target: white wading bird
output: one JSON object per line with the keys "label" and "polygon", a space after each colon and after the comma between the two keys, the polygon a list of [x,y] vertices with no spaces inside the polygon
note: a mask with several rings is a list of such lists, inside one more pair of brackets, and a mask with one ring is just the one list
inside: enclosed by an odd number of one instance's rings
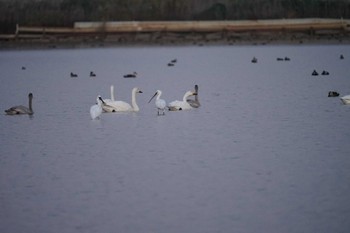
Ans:
{"label": "white wading bird", "polygon": [[91,117],[94,121],[94,119],[99,118],[100,114],[101,116],[102,110],[102,104],[104,104],[104,102],[100,95],[98,95],[96,101],[97,99],[97,104],[96,104],[92,106],[91,105],[90,112]]}
{"label": "white wading bird", "polygon": [[149,101],[148,103],[150,103],[155,96],[157,96],[155,103],[155,104],[157,108],[157,112],[159,116],[161,111],[163,116],[164,114],[165,116],[166,101],[162,99],[160,99],[160,97],[162,93],[162,91],[158,90],[156,92]]}
{"label": "white wading bird", "polygon": [[33,94],[31,93],[28,94],[29,104],[29,108],[21,105],[12,107],[4,111],[8,115],[13,115],[26,114],[30,115],[34,114],[34,113],[32,109],[32,104]]}
{"label": "white wading bird", "polygon": [[132,111],[137,112],[140,110],[136,102],[136,94],[139,93],[144,93],[137,87],[133,88],[132,91],[131,106],[129,103],[122,101],[115,101],[114,98],[114,93],[112,96],[112,86],[111,88],[111,100],[113,101],[109,101],[102,105],[103,110],[107,112],[128,112]]}
{"label": "white wading bird", "polygon": [[195,91],[196,95],[194,95],[195,97],[194,101],[193,99],[187,99],[187,103],[188,103],[192,106],[190,107],[196,108],[200,107],[200,103],[198,97],[198,85],[195,85]]}
{"label": "white wading bird", "polygon": [[195,95],[198,93],[191,91],[187,91],[183,97],[183,99],[182,101],[176,100],[169,103],[168,106],[169,110],[171,111],[186,110],[194,108],[187,102],[187,98],[190,96]]}

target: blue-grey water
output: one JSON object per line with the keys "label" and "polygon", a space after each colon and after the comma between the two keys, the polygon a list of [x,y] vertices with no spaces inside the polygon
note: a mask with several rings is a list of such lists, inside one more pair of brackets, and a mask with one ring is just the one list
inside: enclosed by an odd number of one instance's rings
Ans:
{"label": "blue-grey water", "polygon": [[[212,46],[142,47],[0,51],[1,84],[0,89],[0,140],[0,233],[90,233],[95,232],[146,233],[223,233],[280,232],[299,233],[310,232],[327,233],[331,232],[344,233],[350,230],[350,106],[343,105],[338,98],[327,98],[328,91],[337,91],[342,95],[350,94],[350,45],[281,46]],[[104,113],[99,120],[90,120],[89,108],[96,103],[97,94],[110,99],[109,87],[114,84],[116,98],[130,102],[132,87],[140,87],[143,92],[137,96],[140,113]],[[182,112],[166,112],[165,116],[157,116],[154,102],[147,103],[157,89],[162,90],[165,101],[181,99],[185,91],[193,89],[195,84],[199,85],[200,108]],[[27,94],[33,92],[33,116],[5,116],[3,111],[14,105],[28,105]],[[134,71],[139,72],[136,79],[126,79],[121,76]],[[314,69],[319,72],[328,71],[330,76],[310,76]],[[172,68],[166,63],[175,58],[179,61]],[[290,57],[291,61],[276,61],[277,57]],[[70,78],[70,72],[78,73],[79,78]],[[98,77],[90,78],[89,71],[94,71]],[[259,59],[257,64],[250,63],[254,56]],[[345,56],[344,60],[339,59],[340,54]]]}

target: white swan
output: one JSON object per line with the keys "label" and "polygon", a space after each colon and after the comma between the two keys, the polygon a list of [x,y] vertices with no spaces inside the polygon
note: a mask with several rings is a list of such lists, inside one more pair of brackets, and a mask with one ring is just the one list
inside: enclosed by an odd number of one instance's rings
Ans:
{"label": "white swan", "polygon": [[196,108],[200,107],[200,103],[198,97],[198,85],[195,85],[195,89],[196,95],[194,95],[195,97],[194,101],[193,99],[187,99],[187,103],[188,103],[192,106],[190,107]]}
{"label": "white swan", "polygon": [[110,99],[104,99],[105,104],[102,105],[103,111],[104,112],[115,112],[115,108],[111,107],[113,106],[107,105],[110,103],[115,102],[114,91],[114,87],[112,84],[110,87]]}
{"label": "white swan", "polygon": [[157,113],[159,116],[161,111],[163,116],[164,114],[165,116],[166,101],[162,99],[160,99],[160,97],[162,93],[162,91],[158,90],[156,92],[149,101],[148,103],[150,103],[152,99],[156,96],[157,96],[155,103],[155,104],[157,108]]}
{"label": "white swan", "polygon": [[106,103],[102,105],[102,108],[103,112],[115,112],[115,108],[112,108],[114,107],[108,105],[108,103],[110,103],[115,102],[114,91],[114,87],[112,84],[110,88],[111,93],[109,94],[111,94],[111,98],[110,99],[106,99],[102,100]]}
{"label": "white swan", "polygon": [[191,91],[187,91],[183,97],[183,99],[182,101],[176,100],[169,103],[168,107],[170,111],[185,110],[192,109],[193,107],[187,102],[187,98],[190,96],[195,95],[198,93]]}
{"label": "white swan", "polygon": [[33,115],[34,113],[32,109],[32,104],[33,94],[31,93],[28,94],[29,104],[29,108],[21,105],[19,106],[15,106],[10,108],[4,111],[8,115],[15,115],[24,114]]}
{"label": "white swan", "polygon": [[105,104],[106,103],[113,102],[115,101],[114,90],[114,85],[111,85],[110,88],[110,99],[104,99]]}
{"label": "white swan", "polygon": [[107,112],[127,112],[132,111],[137,112],[140,110],[136,102],[136,93],[144,93],[137,87],[136,87],[132,89],[131,106],[129,103],[122,101],[115,101],[114,98],[114,93],[112,96],[112,87],[111,90],[111,98],[113,101],[106,102],[106,103],[102,105],[103,110]]}
{"label": "white swan", "polygon": [[91,117],[94,121],[94,119],[99,118],[99,117],[102,113],[102,104],[105,104],[103,100],[100,95],[98,95],[96,101],[97,99],[97,104],[96,104],[92,106],[91,105],[90,112]]}
{"label": "white swan", "polygon": [[343,103],[343,104],[347,104],[345,105],[350,104],[350,95],[346,95],[342,97],[340,97],[340,98]]}

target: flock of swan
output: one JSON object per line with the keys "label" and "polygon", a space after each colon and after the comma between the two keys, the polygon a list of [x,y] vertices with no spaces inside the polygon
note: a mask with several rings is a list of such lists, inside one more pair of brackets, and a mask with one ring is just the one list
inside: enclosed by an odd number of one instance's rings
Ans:
{"label": "flock of swan", "polygon": [[[107,113],[120,112],[138,112],[140,109],[137,104],[136,99],[136,94],[143,92],[137,87],[132,89],[131,104],[124,101],[119,100],[115,100],[114,93],[114,86],[110,85],[111,99],[103,99],[99,94],[96,99],[97,104],[92,105],[90,108],[90,113],[91,119],[98,119],[103,112]],[[200,103],[198,97],[198,85],[195,85],[194,91],[187,91],[183,97],[182,101],[176,100],[166,104],[166,101],[160,98],[162,91],[158,90],[156,92],[149,101],[149,104],[155,96],[156,98],[155,104],[156,106],[158,115],[165,115],[165,110],[174,111],[187,110],[200,107]],[[32,108],[33,93],[28,93],[29,106],[27,107],[22,105],[14,106],[4,111],[6,115],[22,115],[24,114],[31,115],[35,114]],[[190,96],[195,96],[195,99],[189,99]]]}
{"label": "flock of swan", "polygon": [[[92,119],[98,119],[103,112],[107,113],[118,112],[138,112],[140,109],[136,101],[136,94],[143,93],[137,86],[132,89],[131,100],[131,104],[124,101],[115,100],[114,93],[114,87],[112,84],[110,87],[110,99],[104,99],[98,94],[96,101],[98,103],[90,107],[90,114]],[[198,97],[198,85],[195,85],[195,91],[187,91],[183,97],[182,101],[178,100],[173,101],[167,104],[165,100],[160,98],[162,94],[162,90],[157,90],[155,94],[151,98],[148,102],[149,104],[156,96],[155,104],[157,111],[157,115],[165,115],[166,110],[172,111],[176,111],[187,110],[200,107],[200,103]],[[189,99],[190,96],[195,96],[195,99]]]}

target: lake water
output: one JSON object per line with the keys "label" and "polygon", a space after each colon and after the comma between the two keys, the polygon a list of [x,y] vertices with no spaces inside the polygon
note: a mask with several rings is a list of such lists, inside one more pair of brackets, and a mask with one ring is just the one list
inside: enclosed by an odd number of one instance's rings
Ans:
{"label": "lake water", "polygon": [[[318,232],[348,232],[350,228],[350,106],[343,105],[339,98],[327,98],[328,91],[334,90],[343,95],[350,94],[350,45],[302,45],[294,46],[211,46],[139,47],[5,51],[0,51],[1,87],[1,112],[14,105],[28,105],[27,94],[33,92],[33,117],[0,115],[0,233],[71,233],[75,232],[168,233],[216,233],[287,232],[291,233]],[[116,98],[130,102],[132,87],[140,87],[143,92],[137,96],[140,113],[104,113],[99,120],[91,120],[89,110],[99,93],[103,98],[110,98],[109,87],[114,84]],[[195,83],[199,85],[200,108],[187,111],[166,112],[165,116],[157,116],[154,102],[147,103],[158,88],[163,91],[162,98],[169,102],[181,98],[185,92],[194,88]],[[136,79],[126,79],[121,76],[134,71],[139,72]],[[314,69],[319,72],[328,71],[330,76],[310,76]],[[167,63],[174,58],[178,60],[174,67],[168,67]],[[291,61],[277,61],[276,57],[289,57]],[[70,72],[78,73],[79,78],[70,78]],[[89,78],[90,71],[94,71],[98,77]],[[259,60],[256,64],[250,62],[254,56]],[[345,56],[344,60],[339,59],[340,54]]]}

